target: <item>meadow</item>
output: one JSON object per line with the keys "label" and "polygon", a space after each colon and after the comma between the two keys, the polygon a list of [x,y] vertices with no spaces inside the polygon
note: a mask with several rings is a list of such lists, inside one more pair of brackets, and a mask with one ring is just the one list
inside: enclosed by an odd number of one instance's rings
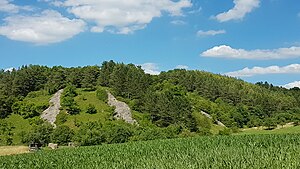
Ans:
{"label": "meadow", "polygon": [[[70,116],[67,116],[67,121],[63,124],[66,125],[73,129],[76,129],[75,122],[76,121],[80,122],[81,123],[85,123],[91,121],[99,121],[103,122],[109,119],[110,117],[113,113],[113,109],[110,107],[104,102],[100,100],[96,97],[96,92],[94,91],[83,91],[83,89],[77,89],[78,96],[74,97],[75,101],[78,105],[81,110],[82,111],[78,114]],[[86,113],[87,108],[90,104],[95,106],[97,113],[95,114],[90,114]],[[61,113],[63,114],[65,113],[64,109]]]}
{"label": "meadow", "polygon": [[159,140],[140,142],[133,142],[122,144],[104,144],[99,146],[71,148],[63,148],[53,151],[44,150],[36,153],[0,157],[0,168],[21,168],[25,169],[38,168],[112,168],[120,169],[131,168],[151,169],[153,168],[162,169],[169,169],[178,168],[182,169],[203,168],[220,168],[224,169],[228,168],[235,169],[264,168],[279,168],[292,169],[300,167],[300,136],[293,134],[284,134],[282,135],[253,135],[231,136],[219,136],[205,137],[185,138],[166,140]]}

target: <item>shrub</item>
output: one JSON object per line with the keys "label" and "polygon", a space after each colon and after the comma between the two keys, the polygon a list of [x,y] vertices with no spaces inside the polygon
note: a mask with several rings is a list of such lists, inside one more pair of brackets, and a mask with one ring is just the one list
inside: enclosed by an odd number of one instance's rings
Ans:
{"label": "shrub", "polygon": [[94,105],[90,104],[89,104],[87,108],[87,109],[86,113],[91,114],[96,114],[97,112],[97,110]]}
{"label": "shrub", "polygon": [[23,118],[28,119],[26,118],[31,118],[37,116],[41,115],[40,114],[39,112],[41,108],[42,107],[35,106],[34,104],[30,104],[19,101],[20,102],[15,102],[12,106],[13,113],[21,115]]}
{"label": "shrub", "polygon": [[0,144],[11,145],[12,145],[13,141],[13,136],[14,134],[12,130],[14,129],[14,126],[10,123],[7,122],[3,120],[0,120]]}
{"label": "shrub", "polygon": [[275,128],[276,128],[277,124],[276,120],[273,118],[266,118],[264,122],[264,124],[267,128],[267,130],[271,130]]}
{"label": "shrub", "polygon": [[76,91],[76,87],[72,85],[67,86],[64,90],[63,95],[64,96],[74,97],[78,95]]}
{"label": "shrub", "polygon": [[89,122],[80,126],[79,130],[76,134],[75,141],[76,141],[81,145],[83,146],[98,145],[104,142],[105,140],[104,134],[102,131],[102,124],[99,122]]}
{"label": "shrub", "polygon": [[44,122],[39,116],[35,116],[37,117],[34,117],[30,119],[29,120],[30,125],[40,125],[44,123]]}
{"label": "shrub", "polygon": [[28,143],[32,142],[39,143],[43,145],[47,145],[51,140],[51,135],[53,131],[53,127],[50,123],[46,123],[46,122],[41,125],[38,125],[34,127],[33,131],[23,135],[23,138],[20,139],[24,142],[22,143]]}
{"label": "shrub", "polygon": [[56,118],[56,124],[58,125],[62,124],[66,122],[68,118],[68,115],[64,112],[62,112],[58,114]]}
{"label": "shrub", "polygon": [[232,131],[230,130],[232,129],[226,128],[224,129],[219,131],[219,135],[230,135]]}
{"label": "shrub", "polygon": [[133,131],[126,125],[128,124],[118,124],[116,121],[115,123],[111,122],[110,123],[106,123],[103,128],[103,130],[105,137],[105,142],[109,144],[118,143],[124,143],[130,140],[128,139],[133,135]]}
{"label": "shrub", "polygon": [[102,101],[105,102],[107,102],[108,98],[108,96],[107,91],[101,88],[99,88],[98,90],[97,88],[96,94],[97,98]]}
{"label": "shrub", "polygon": [[65,96],[64,98],[63,96],[62,102],[62,106],[65,107],[69,107],[75,104],[74,98],[69,96]]}
{"label": "shrub", "polygon": [[52,142],[57,143],[60,145],[65,145],[70,142],[71,142],[74,134],[74,131],[67,126],[57,126],[59,127],[55,128],[51,136],[51,138]]}
{"label": "shrub", "polygon": [[71,106],[66,108],[67,112],[68,113],[72,115],[79,114],[81,110],[80,109],[77,105],[73,105]]}

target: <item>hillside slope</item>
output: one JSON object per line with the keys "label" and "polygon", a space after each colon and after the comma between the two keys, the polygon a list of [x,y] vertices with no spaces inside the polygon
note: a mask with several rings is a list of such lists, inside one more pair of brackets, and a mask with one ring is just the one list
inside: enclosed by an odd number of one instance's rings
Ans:
{"label": "hillside slope", "polygon": [[[300,119],[300,90],[296,88],[288,90],[265,83],[251,84],[238,79],[223,76],[197,70],[191,71],[177,69],[156,75],[145,74],[141,67],[131,64],[117,63],[110,61],[104,63],[100,66],[91,66],[72,68],[66,68],[58,66],[52,68],[34,65],[25,66],[11,72],[0,72],[0,116],[5,122],[18,116],[22,118],[25,127],[29,123],[28,131],[21,132],[14,121],[2,123],[0,135],[2,139],[2,144],[16,144],[14,137],[25,143],[29,140],[41,141],[38,134],[47,134],[41,139],[44,144],[50,141],[60,141],[63,145],[72,140],[84,145],[91,145],[103,143],[125,142],[133,140],[147,140],[151,139],[185,137],[199,135],[210,135],[215,128],[214,121],[219,121],[235,132],[239,128],[261,126],[265,126],[270,129],[279,124],[284,124],[292,122],[299,125]],[[61,99],[62,108],[54,123],[59,127],[54,130],[38,118],[43,111],[49,107],[49,101],[52,95],[63,88]],[[129,125],[114,117],[115,110],[108,103],[108,96],[104,94],[107,89],[117,100],[127,104],[126,110],[128,121],[134,123],[134,118],[140,126]],[[200,114],[202,112],[209,114],[212,119]],[[66,138],[59,138],[66,131]],[[132,115],[128,114],[130,108]]]}

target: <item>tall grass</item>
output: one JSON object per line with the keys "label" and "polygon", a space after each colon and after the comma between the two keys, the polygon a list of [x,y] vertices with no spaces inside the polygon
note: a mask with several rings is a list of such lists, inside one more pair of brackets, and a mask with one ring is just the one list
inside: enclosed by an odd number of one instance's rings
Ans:
{"label": "tall grass", "polygon": [[290,135],[256,135],[240,136],[204,137],[168,140],[159,140],[143,142],[133,142],[124,144],[106,145],[90,147],[82,147],[71,149],[64,149],[53,151],[42,151],[37,153],[12,156],[0,157],[0,168],[64,168],[68,169],[75,168],[101,168],[110,169],[114,168],[119,169],[126,168],[154,169],[152,168],[163,169],[169,169],[180,168],[184,169],[203,168],[224,169],[228,168],[232,169],[267,168],[275,169],[279,168],[292,169],[300,167],[300,135]]}

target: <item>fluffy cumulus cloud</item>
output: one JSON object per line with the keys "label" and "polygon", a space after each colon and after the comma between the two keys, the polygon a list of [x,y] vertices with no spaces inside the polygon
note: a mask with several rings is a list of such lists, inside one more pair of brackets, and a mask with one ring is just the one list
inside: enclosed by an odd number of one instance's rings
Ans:
{"label": "fluffy cumulus cloud", "polygon": [[212,30],[206,31],[200,30],[197,32],[197,36],[214,36],[220,34],[224,34],[227,32],[224,30]]}
{"label": "fluffy cumulus cloud", "polygon": [[232,20],[239,20],[243,19],[246,15],[247,14],[251,12],[256,8],[258,8],[260,4],[260,0],[235,0],[233,1],[235,5],[233,8],[226,12],[218,14],[219,15],[215,16],[216,19],[221,22],[224,22]]}
{"label": "fluffy cumulus cloud", "polygon": [[75,35],[83,31],[85,27],[85,23],[81,20],[77,19],[70,19],[63,16],[59,13],[55,11],[51,10],[46,10],[40,14],[32,16],[18,15],[11,16],[4,19],[5,22],[4,25],[0,26],[0,35],[6,36],[8,39],[32,43],[37,44],[47,44],[60,42],[73,37]]}
{"label": "fluffy cumulus cloud", "polygon": [[234,77],[249,77],[257,75],[274,74],[300,74],[300,64],[292,64],[287,66],[281,67],[277,66],[261,67],[257,67],[249,68],[247,67],[241,70],[236,71],[227,73],[225,75],[231,76]]}
{"label": "fluffy cumulus cloud", "polygon": [[11,0],[0,0],[0,12],[15,13],[19,12],[21,10],[31,10],[31,7],[27,6],[20,6],[14,5],[12,2],[11,4]]}
{"label": "fluffy cumulus cloud", "polygon": [[283,87],[289,89],[297,87],[300,88],[300,81],[296,81],[282,86]]}
{"label": "fluffy cumulus cloud", "polygon": [[[178,16],[183,15],[182,12],[183,8],[187,8],[192,6],[191,0],[181,0],[177,1],[169,0],[67,0],[63,2],[62,6],[67,7],[68,11],[73,14],[77,17],[82,19],[94,25],[90,28],[92,32],[99,32],[108,31],[114,33],[122,34],[126,34],[133,33],[134,31],[142,29],[153,20],[153,18],[162,16],[163,12],[167,13],[173,16]],[[59,1],[54,1],[57,3]]]}
{"label": "fluffy cumulus cloud", "polygon": [[141,67],[145,72],[145,73],[153,75],[157,75],[160,74],[159,68],[157,64],[153,63],[145,63],[141,65]]}
{"label": "fluffy cumulus cloud", "polygon": [[188,69],[189,67],[185,65],[177,65],[175,69]]}
{"label": "fluffy cumulus cloud", "polygon": [[283,48],[268,50],[258,50],[260,49],[254,50],[249,50],[249,51],[242,49],[235,49],[229,46],[225,45],[220,45],[222,46],[217,46],[210,49],[202,53],[201,56],[208,57],[224,58],[241,59],[253,59],[258,60],[279,59],[296,58],[300,57],[300,47],[292,46],[294,47],[287,48]]}

